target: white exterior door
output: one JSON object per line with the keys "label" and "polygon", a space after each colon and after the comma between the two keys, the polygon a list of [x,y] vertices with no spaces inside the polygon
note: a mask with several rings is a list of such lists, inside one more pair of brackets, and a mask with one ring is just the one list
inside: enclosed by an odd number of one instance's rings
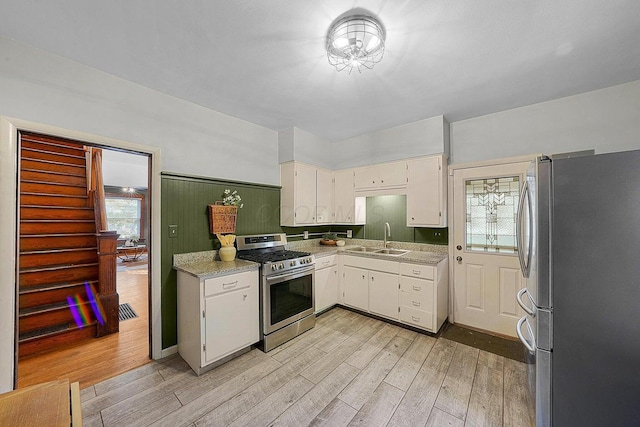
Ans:
{"label": "white exterior door", "polygon": [[523,315],[516,301],[516,293],[524,285],[516,250],[516,219],[519,196],[528,162],[520,162],[501,165],[477,167],[464,169],[455,169],[453,173],[453,300],[454,322],[487,331],[514,337],[517,320]]}

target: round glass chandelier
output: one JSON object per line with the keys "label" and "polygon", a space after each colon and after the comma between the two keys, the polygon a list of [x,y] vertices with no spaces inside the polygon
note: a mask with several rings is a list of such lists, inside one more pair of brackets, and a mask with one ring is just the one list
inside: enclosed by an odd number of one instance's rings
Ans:
{"label": "round glass chandelier", "polygon": [[328,32],[326,48],[329,63],[339,71],[349,69],[349,75],[355,67],[360,73],[363,68],[372,69],[374,65],[382,59],[384,51],[385,33],[381,23],[372,17],[364,15],[352,15],[340,19],[333,24]]}

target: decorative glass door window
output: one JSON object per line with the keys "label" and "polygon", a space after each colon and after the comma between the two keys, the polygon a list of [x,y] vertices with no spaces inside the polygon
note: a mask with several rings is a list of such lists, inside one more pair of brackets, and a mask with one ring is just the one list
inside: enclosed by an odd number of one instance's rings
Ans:
{"label": "decorative glass door window", "polygon": [[115,230],[120,234],[119,239],[139,239],[141,236],[141,223],[142,199],[138,198],[117,198],[107,197],[105,200],[105,207],[107,219],[107,226],[109,230]]}
{"label": "decorative glass door window", "polygon": [[471,251],[490,253],[513,254],[517,253],[516,228],[517,214],[520,191],[520,176],[514,176],[508,177],[465,180],[466,205],[466,233],[465,238],[466,250]]}

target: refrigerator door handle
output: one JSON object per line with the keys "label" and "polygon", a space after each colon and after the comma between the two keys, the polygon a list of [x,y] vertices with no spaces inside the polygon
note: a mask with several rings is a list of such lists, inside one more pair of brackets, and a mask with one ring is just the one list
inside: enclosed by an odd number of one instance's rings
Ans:
{"label": "refrigerator door handle", "polygon": [[522,273],[525,278],[529,278],[530,274],[530,267],[532,244],[532,235],[529,233],[526,244],[528,250],[527,255],[527,259],[525,260],[523,248],[522,221],[522,217],[524,210],[525,201],[528,201],[527,205],[529,225],[529,230],[532,231],[532,217],[530,196],[529,187],[529,183],[525,179],[521,192],[518,208],[516,228],[518,257],[520,264]]}
{"label": "refrigerator door handle", "polygon": [[[528,289],[526,288],[522,288],[517,294],[517,301],[521,308],[529,315],[533,317],[535,317],[536,313],[535,311],[535,307],[531,308],[527,307],[526,305],[522,299],[522,297],[526,292],[528,295]],[[531,303],[531,299],[529,296],[529,300]]]}
{"label": "refrigerator door handle", "polygon": [[535,354],[535,339],[533,343],[531,343],[524,338],[522,331],[522,327],[525,322],[527,323],[527,327],[529,335],[533,340],[533,333],[527,321],[527,316],[522,316],[524,317],[520,318],[517,324],[516,329],[517,336],[530,353]]}

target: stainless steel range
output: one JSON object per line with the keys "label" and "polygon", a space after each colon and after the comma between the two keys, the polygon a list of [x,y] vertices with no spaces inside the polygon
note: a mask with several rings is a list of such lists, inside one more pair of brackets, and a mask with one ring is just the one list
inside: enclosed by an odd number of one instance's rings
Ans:
{"label": "stainless steel range", "polygon": [[238,236],[237,240],[238,258],[256,262],[261,264],[260,284],[261,334],[263,350],[267,352],[315,326],[315,308],[314,293],[315,271],[315,260],[312,254],[284,249],[287,243],[286,234],[267,234],[261,235]]}

